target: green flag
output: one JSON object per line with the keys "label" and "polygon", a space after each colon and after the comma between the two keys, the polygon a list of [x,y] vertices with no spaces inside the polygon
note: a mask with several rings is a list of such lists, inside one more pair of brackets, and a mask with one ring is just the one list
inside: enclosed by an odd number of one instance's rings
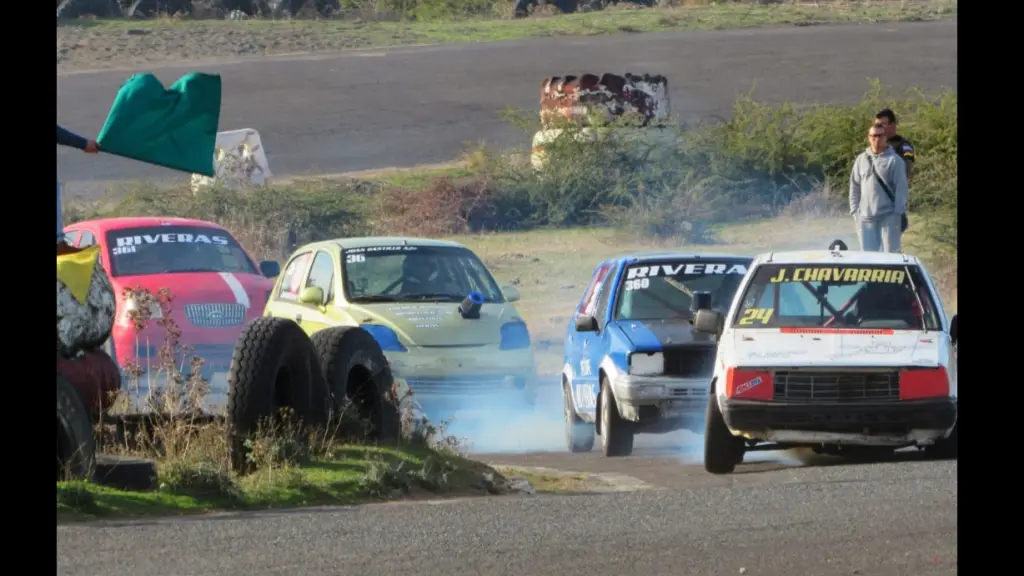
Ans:
{"label": "green flag", "polygon": [[214,153],[221,102],[221,79],[219,75],[191,73],[182,77],[167,90],[152,73],[132,75],[119,90],[104,126],[96,139],[102,151],[155,165],[211,177],[215,176],[214,165]]}

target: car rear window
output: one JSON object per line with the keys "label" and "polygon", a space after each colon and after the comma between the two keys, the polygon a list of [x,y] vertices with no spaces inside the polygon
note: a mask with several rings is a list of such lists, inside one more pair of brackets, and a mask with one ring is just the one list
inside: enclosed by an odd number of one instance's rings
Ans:
{"label": "car rear window", "polygon": [[195,272],[257,273],[255,266],[235,238],[222,229],[187,226],[159,226],[112,230],[107,233],[107,242],[112,276],[127,276]]}

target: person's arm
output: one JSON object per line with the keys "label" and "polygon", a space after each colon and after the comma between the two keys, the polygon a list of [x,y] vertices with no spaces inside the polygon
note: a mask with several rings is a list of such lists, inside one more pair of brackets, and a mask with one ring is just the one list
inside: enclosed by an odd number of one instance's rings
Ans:
{"label": "person's arm", "polygon": [[57,125],[57,144],[85,150],[89,142],[89,140]]}
{"label": "person's arm", "polygon": [[908,199],[908,175],[909,169],[905,167],[907,163],[897,156],[898,162],[893,163],[892,175],[895,186],[894,194],[896,202],[895,209],[896,213],[905,213],[907,209]]}
{"label": "person's arm", "polygon": [[859,164],[860,156],[855,159],[851,172],[849,193],[850,215],[856,215],[859,210],[859,204],[861,197],[861,187],[859,170],[857,169]]}
{"label": "person's arm", "polygon": [[908,184],[912,176],[912,172],[916,159],[915,150],[912,144],[908,140],[904,140],[901,146],[900,154],[905,164],[905,168]]}

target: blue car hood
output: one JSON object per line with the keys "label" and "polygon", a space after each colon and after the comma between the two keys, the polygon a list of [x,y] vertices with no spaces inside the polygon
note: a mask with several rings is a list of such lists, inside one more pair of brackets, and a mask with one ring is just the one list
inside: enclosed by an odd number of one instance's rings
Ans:
{"label": "blue car hood", "polygon": [[714,339],[712,335],[696,332],[688,320],[622,320],[618,321],[618,326],[624,335],[632,345],[634,350],[645,351],[659,351],[668,346],[684,345],[691,343],[713,343]]}

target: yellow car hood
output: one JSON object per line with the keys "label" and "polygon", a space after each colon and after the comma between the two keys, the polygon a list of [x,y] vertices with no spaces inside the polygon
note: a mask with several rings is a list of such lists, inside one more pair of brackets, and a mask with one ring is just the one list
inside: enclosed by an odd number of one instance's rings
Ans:
{"label": "yellow car hood", "polygon": [[504,324],[521,318],[510,303],[483,304],[478,319],[463,318],[458,309],[458,304],[450,302],[438,303],[407,303],[354,304],[350,311],[360,324],[372,323],[387,326],[398,334],[402,342],[416,346],[445,346],[496,345],[500,343],[500,328]]}

